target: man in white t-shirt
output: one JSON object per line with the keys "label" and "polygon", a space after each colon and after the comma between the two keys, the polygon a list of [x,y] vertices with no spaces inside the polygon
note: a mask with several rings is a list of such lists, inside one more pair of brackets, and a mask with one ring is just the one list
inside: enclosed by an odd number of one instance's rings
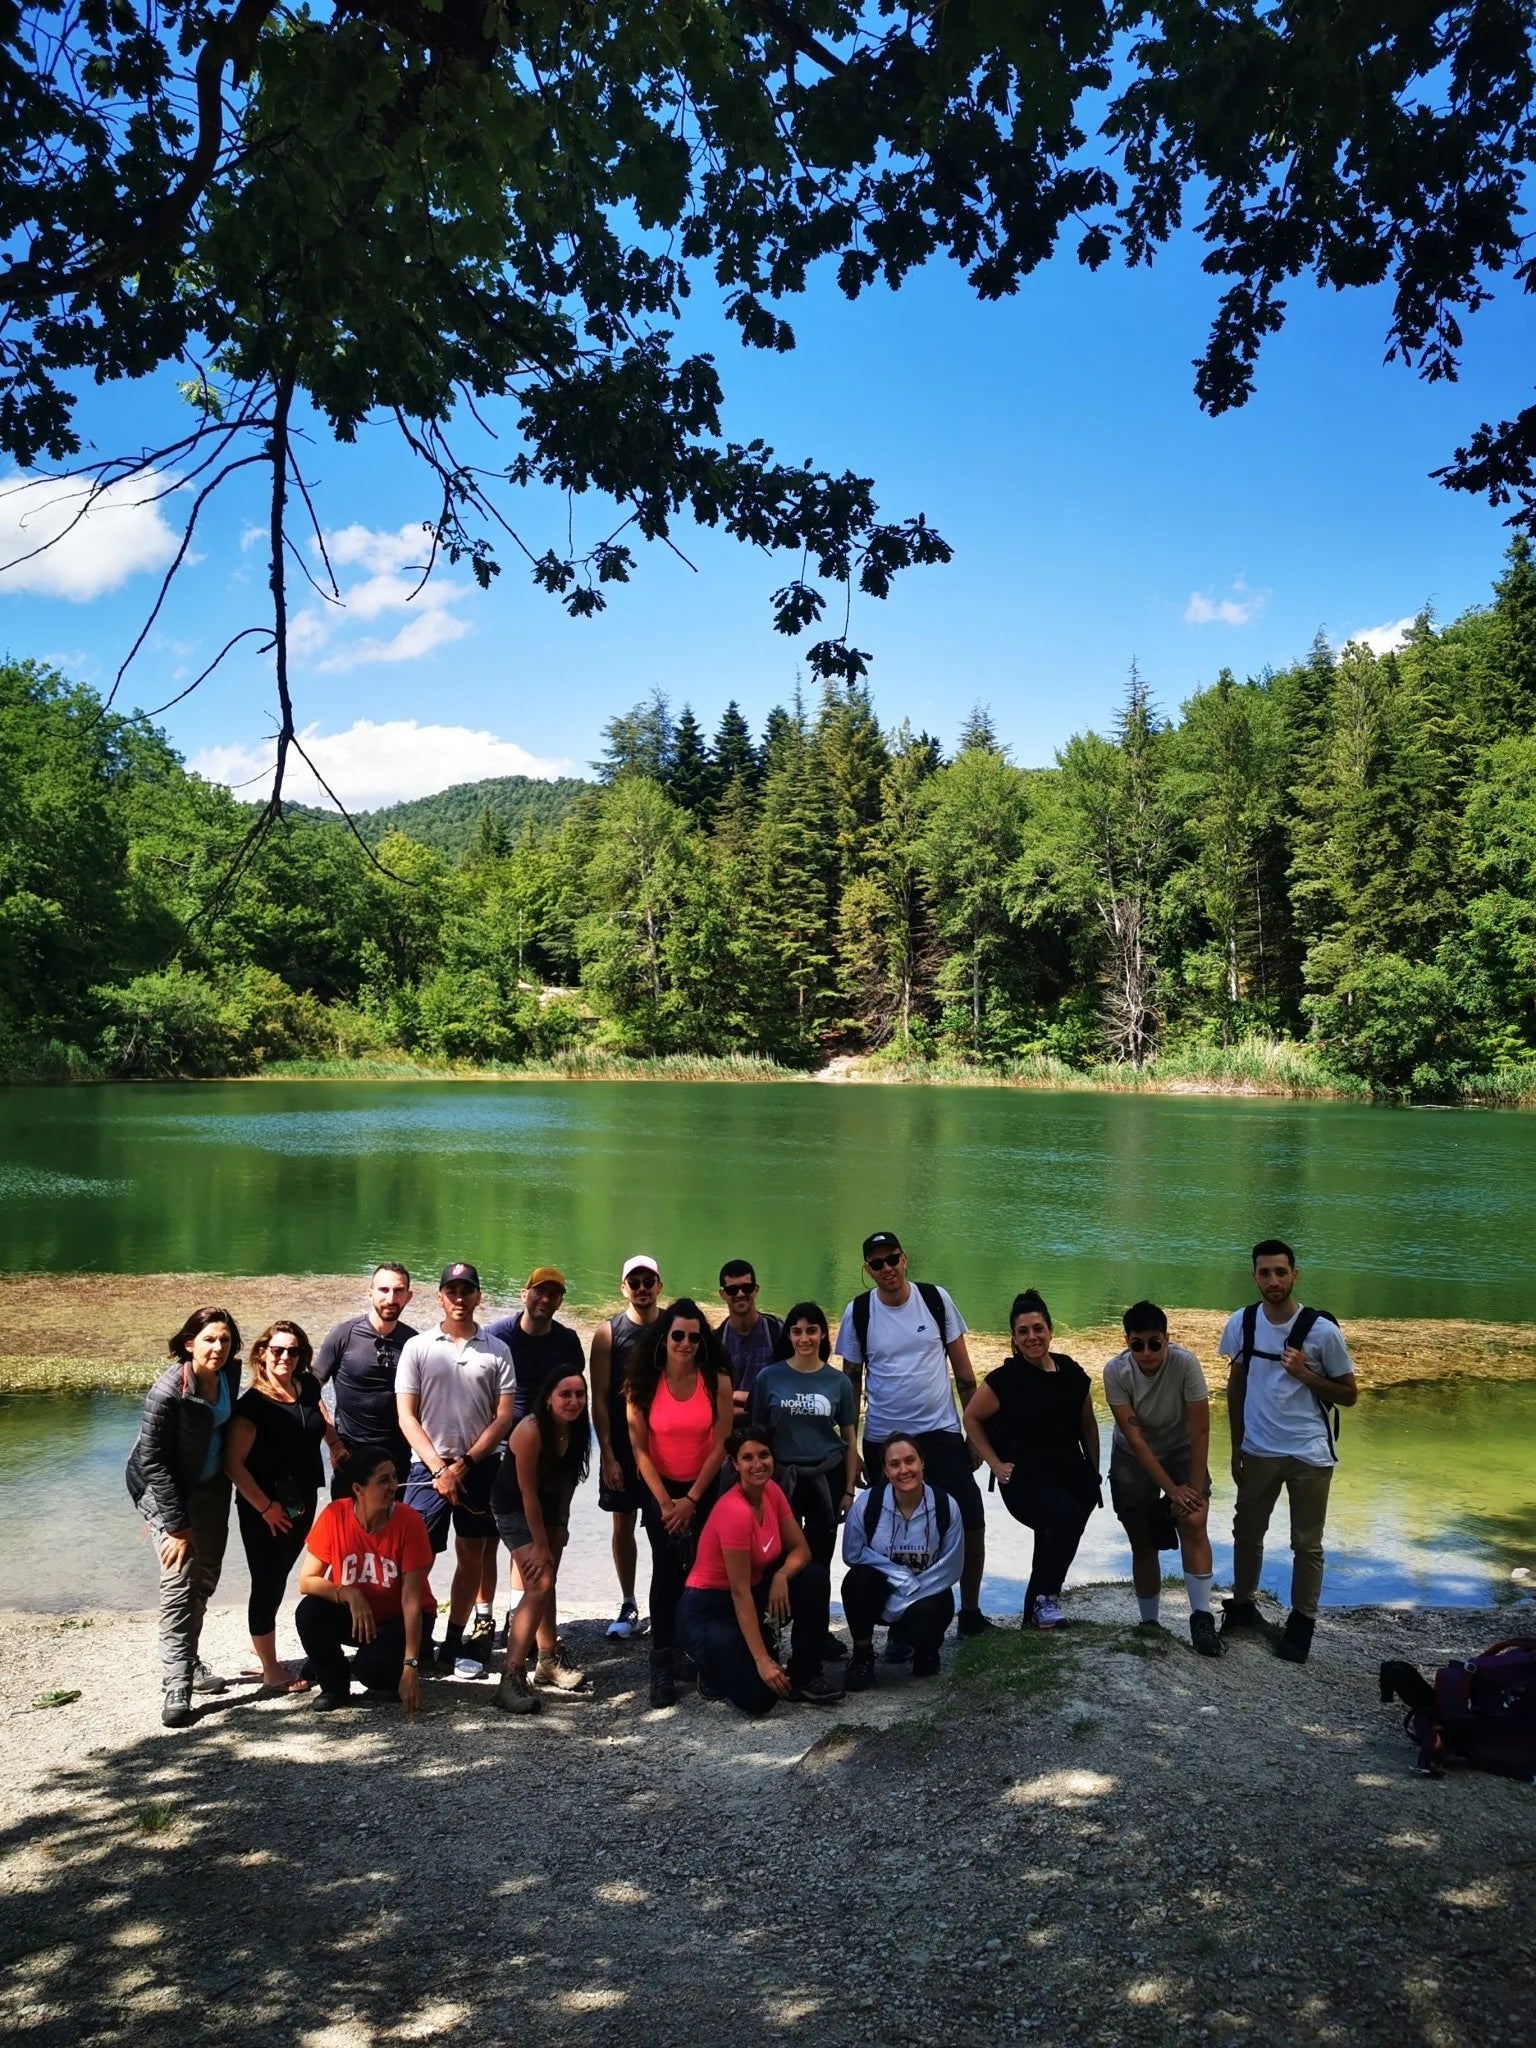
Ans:
{"label": "man in white t-shirt", "polygon": [[1182,1556],[1190,1609],[1191,1642],[1198,1653],[1215,1658],[1223,1653],[1211,1608],[1213,1562],[1208,1531],[1210,1417],[1208,1388],[1196,1354],[1169,1341],[1166,1312],[1144,1299],[1123,1313],[1126,1348],[1106,1362],[1103,1373],[1105,1396],[1115,1421],[1109,1471],[1112,1503],[1131,1544],[1134,1587],[1143,1626],[1157,1627],[1161,1592],[1161,1551],[1177,1544]]}
{"label": "man in white t-shirt", "polygon": [[978,1387],[965,1339],[967,1327],[948,1291],[933,1284],[909,1282],[905,1252],[894,1232],[876,1232],[862,1246],[864,1267],[874,1286],[848,1304],[842,1316],[835,1348],[854,1390],[855,1410],[864,1393],[863,1464],[868,1484],[881,1478],[885,1443],[896,1432],[911,1436],[921,1449],[927,1483],[948,1493],[956,1502],[966,1535],[957,1632],[963,1636],[979,1634],[994,1626],[979,1608],[985,1558],[985,1508],[974,1474],[977,1460],[962,1431],[951,1386],[951,1368],[964,1410]]}
{"label": "man in white t-shirt", "polygon": [[[1256,1600],[1268,1525],[1283,1487],[1289,1498],[1293,1560],[1290,1611],[1275,1654],[1288,1662],[1305,1662],[1311,1646],[1324,1574],[1323,1535],[1335,1456],[1330,1422],[1332,1408],[1353,1406],[1359,1396],[1354,1367],[1337,1324],[1325,1315],[1306,1312],[1293,1296],[1297,1275],[1294,1251],[1280,1239],[1266,1239],[1253,1248],[1253,1274],[1261,1302],[1229,1316],[1218,1349],[1232,1364],[1227,1393],[1235,1487],[1233,1594],[1224,1617],[1223,1631],[1261,1626]],[[1302,1342],[1298,1345],[1292,1333],[1303,1316]]]}

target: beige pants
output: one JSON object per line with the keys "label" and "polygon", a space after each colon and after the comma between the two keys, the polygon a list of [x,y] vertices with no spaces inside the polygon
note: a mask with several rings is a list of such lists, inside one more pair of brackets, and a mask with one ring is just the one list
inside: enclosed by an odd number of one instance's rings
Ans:
{"label": "beige pants", "polygon": [[1333,1467],[1312,1465],[1293,1457],[1269,1457],[1243,1453],[1242,1478],[1238,1486],[1234,1522],[1234,1598],[1251,1602],[1257,1593],[1263,1560],[1265,1536],[1282,1488],[1288,1493],[1293,1561],[1290,1607],[1304,1616],[1315,1619],[1324,1576],[1323,1536]]}

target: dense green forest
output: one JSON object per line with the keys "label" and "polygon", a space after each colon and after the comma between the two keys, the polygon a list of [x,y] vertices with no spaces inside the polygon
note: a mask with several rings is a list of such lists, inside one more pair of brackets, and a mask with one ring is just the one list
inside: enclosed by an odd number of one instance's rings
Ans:
{"label": "dense green forest", "polygon": [[849,1050],[928,1069],[1240,1073],[1244,1061],[1317,1083],[1417,1096],[1536,1095],[1536,559],[1517,539],[1488,603],[1440,629],[1424,616],[1396,654],[1317,641],[1303,661],[1241,682],[1227,671],[1168,718],[1134,669],[1111,731],[1075,737],[1047,770],[1014,766],[982,706],[970,712],[951,757],[927,734],[884,729],[865,685],[827,684],[818,702],[774,710],[757,738],[731,703],[712,732],[659,697],[609,721],[596,783],[552,788],[553,816],[526,809],[513,830],[497,814],[497,784],[427,800],[419,815],[466,830],[456,857],[396,828],[367,848],[336,818],[293,814],[251,846],[252,808],[188,773],[159,731],[106,710],[89,690],[26,662],[0,667],[0,1070],[11,1077],[244,1073],[277,1061],[385,1059],[511,1063],[622,1055],[754,1055],[799,1069]]}
{"label": "dense green forest", "polygon": [[[483,815],[487,813],[510,834],[516,836],[526,823],[549,827],[563,820],[588,785],[578,778],[538,780],[521,775],[457,784],[426,798],[404,800],[377,810],[353,813],[353,822],[362,838],[373,846],[397,831],[451,858],[460,858],[472,842]],[[295,819],[325,823],[334,822],[335,813],[300,805],[285,807]]]}

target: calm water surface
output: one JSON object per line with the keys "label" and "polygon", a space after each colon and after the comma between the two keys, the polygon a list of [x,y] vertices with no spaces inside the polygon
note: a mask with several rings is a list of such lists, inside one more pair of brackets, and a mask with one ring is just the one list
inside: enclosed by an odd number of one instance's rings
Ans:
{"label": "calm water surface", "polygon": [[946,1281],[971,1322],[997,1328],[1017,1286],[1038,1284],[1062,1320],[1097,1319],[1143,1293],[1185,1306],[1223,1307],[1247,1296],[1247,1246],[1273,1232],[1300,1246],[1306,1295],[1344,1314],[1529,1318],[1536,1295],[1536,1118],[1527,1112],[1419,1112],[1307,1103],[816,1084],[226,1084],[4,1091],[0,1106],[0,1262],[12,1270],[358,1272],[386,1253],[426,1270],[453,1256],[476,1260],[491,1285],[508,1287],[538,1261],[559,1261],[579,1302],[610,1298],[627,1251],[653,1252],[669,1284],[708,1292],[723,1258],[751,1257],[770,1302],[808,1292],[839,1302],[858,1280],[858,1241],[874,1227],[899,1230],[919,1272]]}
{"label": "calm water surface", "polygon": [[[1536,1445],[1536,1385],[1484,1386],[1444,1391],[1416,1388],[1367,1397],[1347,1417],[1329,1517],[1326,1600],[1333,1605],[1386,1600],[1450,1606],[1516,1601],[1529,1608],[1526,1633],[1536,1624],[1536,1580],[1513,1581],[1512,1570],[1536,1567],[1536,1504],[1529,1481]],[[0,1488],[0,1604],[47,1611],[154,1606],[156,1581],[153,1554],[123,1485],[122,1470],[140,1416],[138,1401],[101,1395],[88,1397],[0,1397],[0,1432],[8,1484]],[[612,1594],[607,1525],[590,1482],[577,1497],[561,1586],[567,1612],[607,1612]],[[989,1561],[985,1603],[996,1612],[1018,1612],[1028,1570],[1031,1538],[1010,1521],[994,1494],[988,1497]],[[1106,1510],[1092,1517],[1074,1576],[1075,1581],[1128,1576],[1128,1554],[1118,1525]],[[1212,1530],[1222,1584],[1230,1568],[1230,1481],[1218,1463]],[[243,1605],[247,1581],[238,1533],[233,1525],[219,1600]],[[1281,1510],[1265,1585],[1283,1598],[1290,1570]],[[1168,1600],[1167,1614],[1182,1613],[1181,1597]]]}

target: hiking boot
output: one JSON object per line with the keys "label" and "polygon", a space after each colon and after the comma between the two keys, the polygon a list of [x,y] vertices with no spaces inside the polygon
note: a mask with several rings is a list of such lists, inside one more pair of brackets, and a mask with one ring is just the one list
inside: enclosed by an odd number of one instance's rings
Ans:
{"label": "hiking boot", "polygon": [[674,1674],[679,1682],[685,1684],[694,1684],[698,1675],[698,1666],[693,1657],[685,1651],[677,1650],[674,1655]]}
{"label": "hiking boot", "polygon": [[570,1662],[563,1642],[557,1642],[555,1650],[539,1655],[534,1671],[533,1682],[535,1686],[569,1694],[591,1693],[592,1682],[588,1675]]}
{"label": "hiking boot", "polygon": [[845,1677],[846,1690],[857,1692],[871,1688],[875,1681],[875,1658],[872,1644],[861,1646],[855,1645],[850,1656]]}
{"label": "hiking boot", "polygon": [[325,1713],[348,1707],[350,1700],[350,1683],[344,1691],[319,1690],[316,1695],[313,1705],[313,1711]]}
{"label": "hiking boot", "polygon": [[913,1655],[913,1647],[901,1632],[898,1624],[892,1626],[888,1631],[883,1661],[889,1665],[904,1665],[911,1662]]}
{"label": "hiking boot", "polygon": [[844,1698],[845,1684],[834,1678],[830,1678],[822,1671],[802,1681],[791,1681],[789,1697],[792,1701],[820,1706],[836,1704]]}
{"label": "hiking boot", "polygon": [[228,1691],[228,1680],[215,1673],[203,1660],[198,1659],[193,1666],[191,1688],[193,1692],[208,1695],[221,1695]]}
{"label": "hiking boot", "polygon": [[959,1613],[956,1625],[957,1636],[961,1638],[973,1637],[995,1630],[996,1624],[978,1607],[976,1608],[962,1608]]}
{"label": "hiking boot", "polygon": [[[459,1647],[457,1643],[450,1645],[446,1640],[431,1650],[432,1666],[440,1676],[453,1676],[459,1656]],[[423,1669],[427,1668],[427,1654],[424,1652],[422,1662]]]}
{"label": "hiking boot", "polygon": [[163,1694],[162,1709],[162,1722],[165,1727],[179,1728],[191,1725],[194,1719],[190,1685],[185,1682],[178,1682],[166,1687]]}
{"label": "hiking boot", "polygon": [[940,1668],[940,1654],[937,1648],[914,1652],[912,1667],[913,1679],[928,1678],[938,1675]]}
{"label": "hiking boot", "polygon": [[696,1683],[697,1697],[702,1701],[710,1703],[721,1703],[725,1696],[710,1686],[701,1671],[697,1676]]}
{"label": "hiking boot", "polygon": [[473,1661],[483,1668],[488,1666],[494,1649],[495,1626],[492,1614],[477,1612],[461,1643],[460,1659]]}
{"label": "hiking boot", "polygon": [[503,1712],[526,1715],[538,1712],[540,1703],[537,1696],[530,1686],[525,1672],[520,1667],[503,1671],[499,1681],[495,1705]]}
{"label": "hiking boot", "polygon": [[673,1707],[678,1701],[672,1652],[653,1653],[650,1665],[650,1706],[654,1709]]}
{"label": "hiking boot", "polygon": [[840,1638],[829,1632],[822,1646],[821,1653],[823,1663],[830,1662],[842,1663],[848,1658],[849,1652],[847,1647]]}
{"label": "hiking boot", "polygon": [[1228,1598],[1224,1603],[1221,1631],[1223,1635],[1235,1631],[1252,1629],[1262,1631],[1265,1625],[1263,1618],[1255,1602]]}
{"label": "hiking boot", "polygon": [[1281,1636],[1275,1647],[1274,1654],[1282,1660],[1300,1664],[1307,1661],[1312,1644],[1316,1620],[1293,1610],[1287,1617]]}
{"label": "hiking boot", "polygon": [[1189,1624],[1191,1640],[1194,1650],[1205,1657],[1219,1658],[1223,1653],[1223,1647],[1213,1615],[1209,1611],[1191,1612]]}
{"label": "hiking boot", "polygon": [[640,1631],[640,1619],[637,1606],[633,1599],[624,1599],[615,1619],[606,1626],[605,1635],[609,1640],[628,1640]]}

